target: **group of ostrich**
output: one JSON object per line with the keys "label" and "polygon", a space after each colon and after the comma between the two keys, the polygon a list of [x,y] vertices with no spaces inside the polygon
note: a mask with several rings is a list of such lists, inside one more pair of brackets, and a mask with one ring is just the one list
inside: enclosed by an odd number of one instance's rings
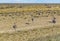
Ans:
{"label": "group of ostrich", "polygon": [[[56,22],[56,17],[53,17],[51,21],[51,23],[55,24]],[[17,26],[15,22],[13,25],[14,26],[12,26],[15,31],[16,31]],[[31,18],[32,23],[34,20],[34,18]],[[27,22],[26,24],[28,24]],[[39,15],[40,15],[40,14],[39,13]]]}

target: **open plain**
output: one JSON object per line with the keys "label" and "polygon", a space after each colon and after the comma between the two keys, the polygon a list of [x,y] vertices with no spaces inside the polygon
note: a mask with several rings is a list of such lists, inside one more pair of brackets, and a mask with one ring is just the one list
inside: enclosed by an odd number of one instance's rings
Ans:
{"label": "open plain", "polygon": [[0,4],[0,41],[60,41],[60,4]]}

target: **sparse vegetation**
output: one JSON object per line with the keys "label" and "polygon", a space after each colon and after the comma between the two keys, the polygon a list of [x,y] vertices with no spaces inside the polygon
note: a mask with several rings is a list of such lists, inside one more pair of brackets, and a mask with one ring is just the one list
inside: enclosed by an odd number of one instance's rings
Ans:
{"label": "sparse vegetation", "polygon": [[[36,4],[38,5],[34,4],[28,4],[30,5],[26,4],[0,4],[0,41],[59,41],[60,39],[60,19],[59,21],[60,17],[59,14],[60,16],[60,6],[59,8],[60,4],[55,4],[57,5],[52,4],[48,5],[49,4]],[[50,19],[54,16],[56,17],[56,21],[54,17],[52,20]],[[51,20],[52,22],[53,23],[48,23],[50,22],[47,22]],[[15,23],[17,24],[14,24]]]}
{"label": "sparse vegetation", "polygon": [[[0,41],[56,41],[54,40],[58,41],[57,40],[59,41],[60,37],[59,39],[60,35],[60,33],[57,33],[60,32],[59,28],[60,29],[58,26],[54,26],[56,27],[43,28],[39,28],[31,30],[22,31],[18,32],[17,30],[17,32],[9,33],[0,33]],[[53,28],[53,33],[52,31]],[[57,32],[55,32],[56,30]],[[46,35],[47,34],[49,35]]]}

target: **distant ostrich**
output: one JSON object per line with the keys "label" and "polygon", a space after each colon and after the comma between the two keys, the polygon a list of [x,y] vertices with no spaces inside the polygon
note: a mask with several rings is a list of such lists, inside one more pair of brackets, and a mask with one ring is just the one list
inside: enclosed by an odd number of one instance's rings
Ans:
{"label": "distant ostrich", "polygon": [[34,21],[33,17],[32,20],[33,21]]}
{"label": "distant ostrich", "polygon": [[56,21],[56,19],[55,16],[52,20],[52,24],[53,22],[55,25]]}
{"label": "distant ostrich", "polygon": [[16,31],[17,26],[16,25],[14,22],[13,29]]}

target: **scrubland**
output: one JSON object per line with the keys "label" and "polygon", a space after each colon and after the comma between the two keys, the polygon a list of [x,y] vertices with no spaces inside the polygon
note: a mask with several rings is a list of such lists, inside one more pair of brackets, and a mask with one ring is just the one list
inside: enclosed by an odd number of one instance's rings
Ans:
{"label": "scrubland", "polygon": [[[60,39],[60,4],[0,4],[0,41],[59,41]],[[56,20],[55,19],[56,23],[53,23],[52,21],[55,16]],[[15,28],[13,27],[15,23],[16,27]]]}

